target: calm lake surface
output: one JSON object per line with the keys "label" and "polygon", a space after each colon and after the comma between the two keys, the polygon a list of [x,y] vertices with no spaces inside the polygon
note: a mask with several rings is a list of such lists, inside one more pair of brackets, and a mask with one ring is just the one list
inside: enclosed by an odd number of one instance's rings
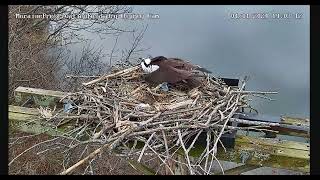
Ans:
{"label": "calm lake surface", "polygon": [[[143,15],[143,19],[129,20],[120,19],[119,24],[128,27],[142,28],[148,24],[148,28],[140,45],[151,49],[141,53],[142,57],[147,55],[156,56],[161,55],[169,57],[177,57],[187,59],[212,71],[215,76],[234,78],[242,78],[246,75],[251,76],[247,86],[247,90],[271,91],[278,91],[277,95],[269,96],[277,100],[271,101],[259,98],[255,98],[252,104],[260,113],[277,116],[284,115],[309,118],[310,114],[310,75],[310,33],[309,6],[197,6],[178,5],[174,6],[133,6],[134,13]],[[102,47],[105,54],[109,54],[115,43],[115,37],[109,36],[102,39],[95,34],[83,32],[86,37],[93,40],[92,44],[97,47]],[[130,48],[130,36],[124,34],[119,37],[117,48]],[[242,12],[253,16],[257,13],[264,13],[270,16],[265,19],[234,19],[242,15]],[[71,48],[75,54],[82,49],[81,44]],[[289,14],[293,16],[290,18],[283,18]]]}

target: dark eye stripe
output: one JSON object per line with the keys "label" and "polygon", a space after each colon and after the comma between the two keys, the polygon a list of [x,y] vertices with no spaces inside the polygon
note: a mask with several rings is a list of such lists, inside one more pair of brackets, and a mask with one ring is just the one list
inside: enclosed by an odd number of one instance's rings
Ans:
{"label": "dark eye stripe", "polygon": [[150,64],[146,64],[146,62],[144,62],[144,64],[147,68]]}

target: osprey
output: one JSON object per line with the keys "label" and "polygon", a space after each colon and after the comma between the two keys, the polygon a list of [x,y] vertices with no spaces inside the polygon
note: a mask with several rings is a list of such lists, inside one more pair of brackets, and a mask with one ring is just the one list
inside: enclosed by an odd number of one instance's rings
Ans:
{"label": "osprey", "polygon": [[157,84],[166,83],[174,84],[180,82],[184,82],[191,88],[197,87],[201,85],[201,82],[196,75],[200,72],[212,73],[211,72],[197,65],[194,65],[188,62],[178,58],[167,58],[163,56],[159,56],[151,59],[149,58],[143,58],[145,59],[139,58],[142,60],[141,64],[142,70],[146,73],[145,80],[148,82]]}

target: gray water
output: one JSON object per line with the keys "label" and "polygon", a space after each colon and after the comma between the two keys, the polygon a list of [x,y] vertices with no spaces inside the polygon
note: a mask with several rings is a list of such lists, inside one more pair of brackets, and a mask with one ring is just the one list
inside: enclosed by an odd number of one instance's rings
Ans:
{"label": "gray water", "polygon": [[[142,56],[150,55],[154,57],[160,55],[171,57],[185,58],[212,71],[215,76],[234,78],[242,78],[246,75],[251,76],[246,90],[277,91],[277,95],[270,96],[277,101],[270,101],[263,99],[255,98],[252,104],[260,113],[278,116],[285,115],[300,117],[309,117],[310,105],[310,80],[309,76],[310,56],[310,33],[309,6],[198,6],[174,5],[170,6],[134,6],[134,12],[146,16],[141,20],[119,20],[119,24],[142,29],[144,25],[149,24],[142,42],[142,46],[151,48],[140,55]],[[231,19],[231,13],[302,13],[302,19]],[[114,37],[107,37],[100,39],[97,35],[87,33],[87,38],[93,39],[94,45],[102,48],[107,55],[114,46]],[[129,47],[130,36],[122,35],[117,46],[122,48]],[[149,13],[156,14],[156,19],[147,18]]]}

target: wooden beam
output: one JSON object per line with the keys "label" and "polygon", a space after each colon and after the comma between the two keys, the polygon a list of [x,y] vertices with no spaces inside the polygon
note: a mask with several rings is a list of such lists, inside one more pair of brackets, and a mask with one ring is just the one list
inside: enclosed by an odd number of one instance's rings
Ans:
{"label": "wooden beam", "polygon": [[32,101],[38,106],[52,106],[60,104],[59,101],[62,97],[66,96],[68,93],[65,92],[48,90],[33,88],[23,87],[19,86],[21,87],[16,88],[14,92],[15,96],[15,100],[18,105],[21,105],[29,99],[31,98]]}
{"label": "wooden beam", "polygon": [[35,115],[39,115],[39,111],[37,109],[33,108],[22,107],[20,106],[9,105],[9,112],[16,113],[24,114]]}
{"label": "wooden beam", "polygon": [[[234,168],[229,169],[225,171],[224,170],[224,175],[241,175],[242,173],[250,171],[261,167],[262,166],[249,164],[243,164],[245,165],[241,165]],[[221,173],[214,174],[217,175],[222,175],[222,171]]]}
{"label": "wooden beam", "polygon": [[41,95],[46,96],[46,95],[54,97],[60,98],[68,94],[66,92],[58,91],[49,90],[34,88],[25,87],[19,86],[21,87],[16,88],[15,92],[18,93],[23,93],[30,94]]}
{"label": "wooden beam", "polygon": [[[292,157],[296,158],[309,159],[309,150],[310,148],[308,143],[294,142],[296,141],[281,140],[273,138],[259,138],[247,136],[238,136],[236,140],[236,145],[241,146],[247,146],[245,147],[249,149],[252,148],[264,148],[259,150],[262,150],[260,151],[267,150],[274,150],[270,152],[273,154],[280,154],[284,156]],[[301,150],[301,153],[293,154],[290,153],[286,154],[279,150],[284,149],[284,151],[295,150],[300,152]],[[271,149],[268,147],[273,147],[277,149]]]}
{"label": "wooden beam", "polygon": [[310,125],[310,120],[306,118],[299,118],[287,117],[285,116],[281,118],[281,124],[286,124],[290,125],[303,126],[309,127]]}
{"label": "wooden beam", "polygon": [[310,132],[306,131],[293,130],[293,129],[282,127],[271,127],[273,128],[269,128],[275,131],[279,131],[279,133],[274,133],[273,136],[275,136],[277,134],[292,136],[302,137],[308,139],[310,139]]}
{"label": "wooden beam", "polygon": [[52,136],[63,135],[65,131],[65,129],[60,129],[62,128],[55,129],[42,124],[38,121],[34,121],[33,123],[26,123],[21,121],[17,121],[11,120],[9,126],[10,130],[17,130],[23,132],[35,134],[39,134],[43,133]]}
{"label": "wooden beam", "polygon": [[282,132],[280,133],[284,135],[297,136],[306,138],[310,138],[310,120],[306,118],[299,118],[289,117],[283,116],[285,117],[281,117],[281,121],[280,122],[281,126],[279,127],[274,127],[273,129]]}
{"label": "wooden beam", "polygon": [[[250,137],[249,136],[237,135],[235,141],[235,145],[234,149],[227,149],[227,153],[219,146],[218,151],[217,158],[220,160],[239,163],[243,163],[253,165],[287,169],[292,170],[304,172],[310,172],[310,157],[309,155],[310,151],[309,149],[310,147],[308,143],[304,143],[292,141],[281,140],[272,138]],[[199,145],[195,145],[197,146],[191,150],[190,154],[193,156],[198,156],[204,151],[204,147]]]}
{"label": "wooden beam", "polygon": [[310,171],[310,147],[308,143],[304,143],[284,140],[265,138],[260,138],[244,136],[237,136],[235,148],[232,150],[230,150],[225,153],[220,149],[218,156],[220,159],[229,161],[263,166],[277,168],[283,168],[297,171],[308,172]]}
{"label": "wooden beam", "polygon": [[29,108],[9,105],[9,128],[13,130],[18,130],[24,132],[36,134],[43,133],[47,134],[52,136],[61,135],[72,128],[68,124],[64,125],[57,129],[56,129],[45,124],[39,120],[40,114],[38,110],[34,108]]}

